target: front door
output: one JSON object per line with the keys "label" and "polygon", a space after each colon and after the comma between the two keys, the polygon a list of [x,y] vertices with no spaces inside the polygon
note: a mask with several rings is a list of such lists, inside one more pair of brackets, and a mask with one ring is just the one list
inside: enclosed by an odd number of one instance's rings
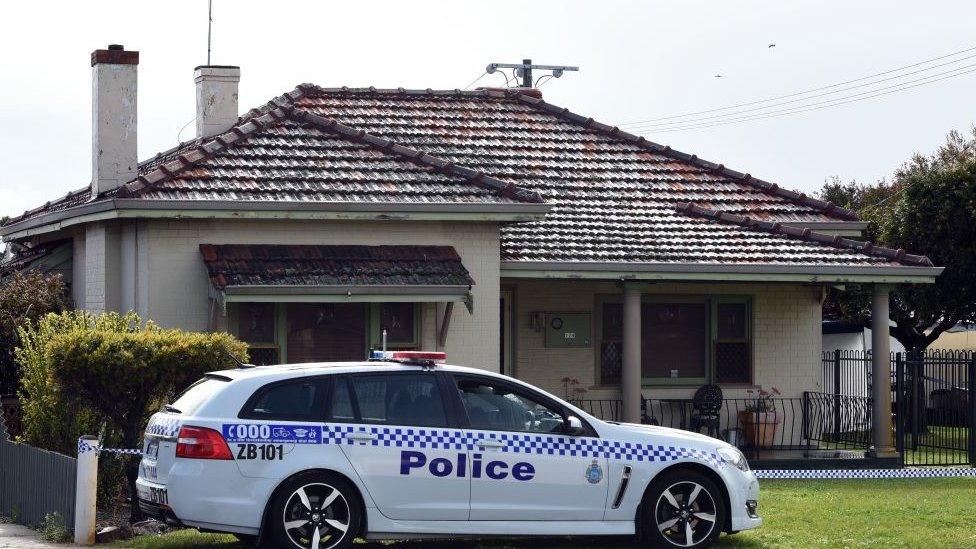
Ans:
{"label": "front door", "polygon": [[397,372],[349,375],[337,380],[330,410],[329,436],[343,439],[338,442],[384,516],[402,520],[464,520],[468,518],[470,487],[468,478],[457,471],[468,454],[457,438],[459,431],[449,428],[440,379],[434,372],[419,370],[415,372]]}
{"label": "front door", "polygon": [[465,436],[471,441],[469,462],[471,475],[471,520],[603,520],[607,496],[607,460],[599,451],[599,440],[591,436],[570,436],[562,432],[565,412],[557,402],[522,386],[482,376],[464,375],[454,377],[469,426]]}

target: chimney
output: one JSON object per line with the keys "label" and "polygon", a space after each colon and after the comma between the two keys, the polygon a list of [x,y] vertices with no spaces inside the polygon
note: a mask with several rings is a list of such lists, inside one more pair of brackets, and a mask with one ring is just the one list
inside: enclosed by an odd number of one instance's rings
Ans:
{"label": "chimney", "polygon": [[238,86],[240,79],[240,68],[236,66],[223,66],[210,65],[196,67],[194,73],[194,79],[196,86],[196,125],[198,138],[207,138],[227,131],[236,124],[239,117],[238,112]]}
{"label": "chimney", "polygon": [[137,67],[140,54],[136,51],[126,51],[122,45],[109,45],[107,49],[96,50],[91,54],[92,76],[92,177],[91,191],[93,197],[118,187],[136,178],[138,165],[137,154]]}

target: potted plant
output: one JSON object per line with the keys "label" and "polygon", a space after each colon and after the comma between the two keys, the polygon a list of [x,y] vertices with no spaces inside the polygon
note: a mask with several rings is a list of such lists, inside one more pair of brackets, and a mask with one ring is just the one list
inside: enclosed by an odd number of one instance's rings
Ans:
{"label": "potted plant", "polygon": [[756,448],[769,447],[774,443],[777,426],[780,420],[777,413],[773,396],[782,394],[776,387],[772,387],[770,392],[761,388],[756,392],[749,390],[750,396],[755,395],[755,399],[746,405],[744,410],[738,413],[738,418],[743,428],[745,438],[749,446]]}

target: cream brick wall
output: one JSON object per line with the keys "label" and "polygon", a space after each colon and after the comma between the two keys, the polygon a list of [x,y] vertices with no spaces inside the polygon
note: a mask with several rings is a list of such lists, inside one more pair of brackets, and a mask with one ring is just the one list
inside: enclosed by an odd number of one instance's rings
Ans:
{"label": "cream brick wall", "polygon": [[[820,286],[784,284],[695,284],[661,283],[648,286],[644,293],[663,295],[739,295],[752,297],[754,382],[766,388],[775,386],[789,397],[820,388],[821,317]],[[593,330],[597,325],[596,299],[599,294],[619,294],[620,290],[614,283],[582,280],[504,280],[503,284],[515,286],[517,335],[516,376],[560,395],[564,393],[562,377],[576,377],[589,389],[584,398],[619,398],[618,388],[595,386],[600,334],[592,334],[593,346],[585,348],[546,348],[544,342],[544,332],[535,332],[530,325],[531,312],[593,312]],[[646,387],[643,393],[649,398],[677,398],[691,396],[695,387]],[[728,398],[745,397],[747,387],[728,387],[723,390]]]}
{"label": "cream brick wall", "polygon": [[[278,244],[451,245],[457,250],[475,282],[472,292],[474,297],[474,313],[470,314],[461,303],[456,304],[450,327],[446,349],[452,362],[497,371],[499,367],[499,239],[497,225],[491,223],[314,221],[154,220],[145,223],[146,237],[139,240],[148,259],[144,273],[148,294],[145,309],[147,316],[161,325],[196,330],[208,330],[210,312],[208,296],[209,283],[199,250],[199,244]],[[422,341],[427,345],[433,342],[433,308],[425,307],[422,311]]]}

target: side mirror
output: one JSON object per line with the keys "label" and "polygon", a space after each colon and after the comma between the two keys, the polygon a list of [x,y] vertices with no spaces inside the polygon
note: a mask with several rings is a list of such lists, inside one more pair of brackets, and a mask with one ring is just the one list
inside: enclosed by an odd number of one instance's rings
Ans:
{"label": "side mirror", "polygon": [[579,435],[583,434],[584,430],[583,425],[581,421],[578,417],[574,416],[568,416],[564,421],[564,426],[566,434],[575,435]]}

